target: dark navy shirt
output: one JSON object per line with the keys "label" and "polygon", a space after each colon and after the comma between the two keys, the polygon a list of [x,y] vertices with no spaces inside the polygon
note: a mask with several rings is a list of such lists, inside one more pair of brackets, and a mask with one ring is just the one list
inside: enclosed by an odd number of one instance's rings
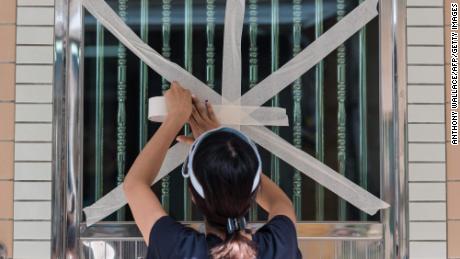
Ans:
{"label": "dark navy shirt", "polygon": [[[147,259],[163,259],[167,258],[182,259],[210,259],[209,250],[223,241],[220,238],[212,234],[206,235],[183,225],[169,216],[162,216],[154,225],[150,233]],[[297,238],[295,226],[287,216],[279,215],[274,217],[262,227],[253,234],[252,239],[256,245],[258,254],[257,258],[278,259],[295,259],[302,258],[301,254],[298,248]]]}

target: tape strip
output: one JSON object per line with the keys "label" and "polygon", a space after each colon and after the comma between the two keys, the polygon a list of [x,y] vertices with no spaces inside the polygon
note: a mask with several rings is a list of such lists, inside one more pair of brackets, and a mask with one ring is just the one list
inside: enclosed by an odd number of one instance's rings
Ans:
{"label": "tape strip", "polygon": [[371,20],[378,15],[377,6],[378,0],[366,0],[357,7],[297,55],[279,69],[270,75],[248,91],[241,99],[242,105],[262,105],[289,85],[301,76],[329,54]]}
{"label": "tape strip", "polygon": [[286,141],[265,127],[254,127],[242,126],[240,129],[260,145],[267,150],[288,163],[306,175],[355,206],[359,208],[370,215],[374,215],[378,210],[388,208],[389,204],[381,200],[357,185],[308,154],[296,148]]}
{"label": "tape strip", "polygon": [[[91,226],[119,209],[127,203],[125,196],[124,197],[123,185],[121,184],[115,188],[103,197],[93,204],[83,209],[86,217],[86,222],[87,226]],[[177,143],[169,149],[167,153],[164,161],[157,176],[152,184],[152,185],[167,175],[173,170],[183,163],[187,156],[189,150],[189,146],[181,143]]]}
{"label": "tape strip", "polygon": [[[376,5],[379,0],[367,0],[359,6],[308,47],[278,70],[249,91],[241,98],[232,102],[233,106],[239,106],[240,102],[250,107],[263,104],[308,70],[373,18],[377,15]],[[329,189],[367,213],[374,214],[378,209],[387,208],[388,204],[377,198],[302,151],[297,149],[264,127],[250,126],[243,126],[243,130],[262,146]],[[222,97],[179,66],[165,59],[141,40],[118,16],[103,0],[82,0],[83,5],[110,31],[134,53],[154,70],[170,81],[176,80],[192,91],[200,100],[208,99],[212,103],[227,102],[226,97]],[[84,209],[87,219],[87,226],[91,225],[111,214],[126,203],[122,188],[119,186],[92,205]],[[188,148],[178,143],[169,150],[158,176],[155,180],[156,182],[183,162],[187,154]],[[269,107],[260,107],[251,113],[252,119],[262,120],[264,111],[270,119],[275,110],[268,111],[262,110]],[[240,55],[240,51],[235,54],[236,49],[240,49],[239,40],[230,39],[231,44],[224,46],[231,55]],[[230,27],[239,28],[243,14],[230,14]],[[226,89],[225,92],[230,96],[234,95],[234,90]],[[239,107],[239,112],[245,112],[244,108]],[[231,62],[238,62],[239,56]],[[240,69],[232,66],[229,70]],[[233,78],[233,81],[239,80],[242,78]],[[242,90],[235,89],[238,94]],[[255,116],[259,112],[263,114]],[[233,0],[226,3],[237,1]],[[232,46],[233,50],[228,48]]]}
{"label": "tape strip", "polygon": [[[188,89],[201,100],[208,100],[214,104],[223,103],[232,103],[217,93],[180,66],[166,59],[143,41],[133,32],[111,7],[104,0],[81,0],[84,7],[108,30],[148,66],[170,82],[177,81],[184,87]],[[244,11],[244,0],[239,0],[238,6],[233,1],[229,1],[233,9]],[[243,17],[233,14],[229,15],[229,19],[235,20],[239,25],[234,27],[242,26],[244,16],[243,12]],[[279,118],[275,113],[272,118],[270,114],[266,114],[266,120],[276,122]],[[242,81],[234,78],[229,78],[229,85],[231,82]],[[226,53],[234,53],[235,50],[227,50]],[[257,113],[262,114],[264,110],[257,110]],[[246,114],[242,114],[242,116],[248,117],[253,115]],[[234,37],[230,37],[230,41],[235,41]],[[227,69],[234,69],[233,66]]]}
{"label": "tape strip", "polygon": [[[230,104],[225,101],[233,102],[240,99],[241,95],[241,42],[245,9],[245,0],[228,0],[226,3],[225,18],[224,39],[222,81],[222,104]],[[237,105],[240,103],[235,103],[233,104]]]}
{"label": "tape strip", "polygon": [[[260,126],[264,125],[275,126],[289,126],[289,121],[285,109],[277,107],[267,107],[247,106],[225,105],[219,105],[217,104],[212,106],[220,123],[224,125],[256,125]],[[164,97],[153,97],[149,99],[148,119],[155,122],[163,122],[167,114],[167,109]],[[246,115],[251,113],[251,117]]]}
{"label": "tape strip", "polygon": [[89,12],[108,30],[128,48],[153,70],[170,82],[177,81],[183,86],[187,88],[197,96],[201,101],[206,99],[214,103],[220,103],[222,97],[217,93],[180,66],[166,59],[152,48],[141,40],[112,9],[104,0],[82,0],[82,3]]}

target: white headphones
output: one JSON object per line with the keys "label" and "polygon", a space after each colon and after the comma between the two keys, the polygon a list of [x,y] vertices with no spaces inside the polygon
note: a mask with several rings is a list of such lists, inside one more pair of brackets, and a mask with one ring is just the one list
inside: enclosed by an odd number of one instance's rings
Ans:
{"label": "white headphones", "polygon": [[182,174],[184,178],[190,178],[191,183],[196,192],[204,199],[205,195],[203,189],[203,188],[195,176],[193,170],[193,159],[198,146],[205,138],[213,133],[218,132],[228,132],[233,134],[239,137],[250,145],[253,149],[258,161],[258,167],[257,172],[254,179],[252,188],[251,193],[256,190],[259,184],[262,171],[262,165],[260,155],[256,146],[250,138],[241,132],[235,129],[228,127],[221,127],[205,132],[195,140],[190,149],[187,160],[184,163],[182,169]]}

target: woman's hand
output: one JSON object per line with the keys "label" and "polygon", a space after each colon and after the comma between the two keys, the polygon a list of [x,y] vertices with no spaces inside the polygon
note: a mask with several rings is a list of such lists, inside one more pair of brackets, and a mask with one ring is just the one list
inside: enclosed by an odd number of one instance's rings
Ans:
{"label": "woman's hand", "polygon": [[221,126],[215,114],[211,104],[206,101],[204,103],[200,102],[196,97],[192,97],[193,106],[191,115],[189,121],[192,131],[194,137],[190,137],[182,135],[177,137],[177,141],[188,144],[192,144],[195,138],[197,138],[203,133],[207,131]]}
{"label": "woman's hand", "polygon": [[166,91],[164,95],[165,97],[168,114],[166,120],[172,120],[177,121],[183,125],[188,121],[192,113],[192,107],[193,107],[191,94],[189,90],[183,88],[178,82],[174,81],[171,85],[170,89]]}

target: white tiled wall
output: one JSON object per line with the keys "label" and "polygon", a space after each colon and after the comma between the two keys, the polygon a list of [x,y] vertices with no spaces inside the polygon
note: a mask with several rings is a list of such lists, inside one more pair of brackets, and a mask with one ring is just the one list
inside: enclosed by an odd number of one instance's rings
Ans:
{"label": "white tiled wall", "polygon": [[447,255],[446,234],[446,183],[444,105],[444,57],[443,0],[407,0],[407,35],[408,91],[407,95],[408,107],[408,144],[409,218],[410,259],[445,259]]}
{"label": "white tiled wall", "polygon": [[444,103],[444,95],[443,88],[438,85],[420,85],[414,84],[408,86],[408,102],[411,103],[419,103],[436,104],[440,104]]}
{"label": "white tiled wall", "polygon": [[50,252],[51,243],[50,241],[34,240],[32,241],[15,241],[14,244],[14,252],[15,258],[37,258],[34,256],[40,255],[40,258],[51,258],[51,250]]}
{"label": "white tiled wall", "polygon": [[18,0],[17,21],[17,47],[16,85],[15,166],[14,202],[14,258],[23,259],[27,258],[40,259],[49,259],[51,255],[51,190],[52,128],[52,93],[53,71],[54,13],[54,0]]}
{"label": "white tiled wall", "polygon": [[18,7],[17,12],[17,25],[31,25],[35,26],[40,25],[54,25],[54,7],[49,7],[37,6],[35,7],[28,6],[26,7]]}
{"label": "white tiled wall", "polygon": [[49,44],[49,45],[53,44],[54,38],[54,29],[52,26],[42,27],[26,27],[22,26],[17,28],[17,44]]}

